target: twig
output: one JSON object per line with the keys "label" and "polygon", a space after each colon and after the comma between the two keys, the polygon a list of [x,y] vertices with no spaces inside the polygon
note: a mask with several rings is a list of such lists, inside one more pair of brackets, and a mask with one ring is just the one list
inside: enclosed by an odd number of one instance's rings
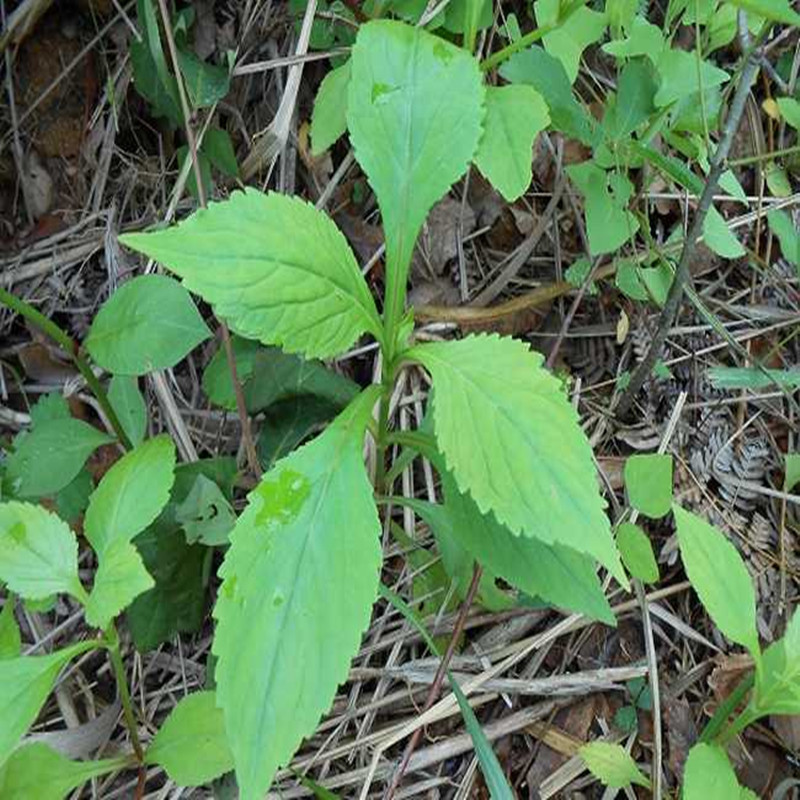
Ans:
{"label": "twig", "polygon": [[[450,640],[446,651],[440,663],[422,709],[422,713],[430,709],[438,697],[447,670],[463,631],[467,616],[478,589],[483,568],[476,562],[474,566],[472,580],[461,608]],[[415,730],[405,749],[400,765],[393,775],[390,785],[385,795],[385,800],[392,800],[421,737],[423,729],[420,727]]]}
{"label": "twig", "polygon": [[635,397],[644,384],[662,351],[669,331],[676,317],[683,297],[684,287],[690,276],[689,270],[699,238],[702,234],[704,221],[711,206],[721,176],[726,167],[726,159],[745,106],[746,100],[759,66],[761,55],[761,48],[754,48],[748,55],[737,86],[719,144],[712,158],[705,186],[689,232],[685,239],[679,262],[665,303],[660,316],[659,324],[647,353],[634,372],[617,408],[617,413],[622,416],[629,410]]}
{"label": "twig", "polygon": [[[197,153],[197,143],[191,123],[189,106],[169,17],[166,0],[159,0],[159,6],[176,81],[183,115],[185,131],[196,182],[199,202],[202,208],[207,208],[207,200]],[[235,396],[238,416],[240,420],[243,440],[249,466],[253,473],[260,478],[262,472],[252,435],[249,416],[247,410],[241,383],[238,378],[237,369],[229,331],[226,321],[219,319],[220,329]]]}
{"label": "twig", "polygon": [[552,369],[563,341],[567,334],[570,326],[579,306],[586,292],[596,278],[600,262],[599,257],[595,261],[580,288],[569,309],[546,361],[546,365],[548,369]]}

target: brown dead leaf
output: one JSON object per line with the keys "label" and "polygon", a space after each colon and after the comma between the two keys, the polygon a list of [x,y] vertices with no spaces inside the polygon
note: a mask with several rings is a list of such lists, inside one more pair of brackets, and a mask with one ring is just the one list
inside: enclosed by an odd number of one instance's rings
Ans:
{"label": "brown dead leaf", "polygon": [[668,746],[667,762],[671,771],[676,777],[682,775],[685,763],[690,749],[697,740],[699,733],[694,721],[694,715],[688,702],[684,697],[676,698],[668,693],[662,698],[662,711]]}
{"label": "brown dead leaf", "polygon": [[800,754],[800,715],[778,715],[769,717],[770,725],[780,738],[788,750],[796,754]]}
{"label": "brown dead leaf", "polygon": [[[425,266],[428,266],[434,275],[442,275],[448,263],[458,256],[458,235],[466,236],[475,229],[476,216],[469,204],[464,204],[452,197],[446,196],[432,208],[419,236],[418,245]],[[429,272],[424,269],[420,270],[419,259],[415,259],[418,272]],[[459,221],[462,227],[459,232]]]}
{"label": "brown dead leaf", "polygon": [[708,684],[712,691],[717,704],[725,700],[753,667],[753,660],[748,654],[737,654],[731,655],[719,654],[713,659],[716,665],[708,678]]}
{"label": "brown dead leaf", "polygon": [[[597,696],[590,695],[569,706],[558,711],[550,725],[554,729],[559,731],[561,742],[565,741],[565,737],[583,743],[587,741],[589,731],[596,717]],[[536,790],[542,782],[546,778],[562,765],[567,759],[566,755],[543,743],[543,744],[526,774],[526,779],[531,790]]]}
{"label": "brown dead leaf", "polygon": [[78,376],[78,370],[69,362],[59,357],[58,353],[52,348],[36,341],[21,347],[17,354],[21,364],[27,376],[36,381],[46,384],[62,385],[65,381]]}

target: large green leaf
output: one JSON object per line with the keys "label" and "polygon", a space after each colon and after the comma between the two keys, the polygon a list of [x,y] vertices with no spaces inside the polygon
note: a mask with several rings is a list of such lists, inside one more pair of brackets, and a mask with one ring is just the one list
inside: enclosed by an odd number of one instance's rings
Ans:
{"label": "large green leaf", "polygon": [[762,668],[757,674],[755,696],[752,704],[759,714],[800,714],[800,611],[795,610],[782,638],[768,647],[763,655]]}
{"label": "large green leaf", "polygon": [[200,786],[230,771],[234,767],[233,758],[225,734],[223,713],[216,705],[215,692],[205,691],[192,693],[181,700],[162,725],[146,752],[145,763],[162,765],[172,781],[181,786]]}
{"label": "large green leaf", "polygon": [[527,190],[531,181],[532,144],[537,134],[549,124],[550,119],[546,103],[538,92],[529,86],[488,87],[486,95],[486,115],[483,135],[474,161],[486,178],[510,201],[515,200]]}
{"label": "large green leaf", "polygon": [[347,101],[350,80],[351,64],[349,60],[342,65],[328,72],[320,85],[315,99],[311,123],[312,155],[319,155],[334,144],[347,130]]}
{"label": "large green leaf", "polygon": [[381,556],[379,542],[380,526],[362,459],[363,433],[378,392],[372,388],[355,400],[320,437],[278,463],[249,496],[249,504],[237,523],[220,574],[223,580],[214,614],[218,623],[213,650],[219,658],[216,673],[218,702],[224,712],[228,740],[233,752],[242,800],[262,798],[277,768],[288,761],[303,737],[312,732],[347,672],[371,613],[377,590]]}
{"label": "large green leaf", "polygon": [[16,448],[6,461],[6,478],[13,494],[21,498],[46,496],[54,494],[69,484],[78,474],[89,456],[99,447],[114,441],[111,437],[82,421],[69,417],[43,420],[35,425],[33,430],[18,437],[15,441]]}
{"label": "large green leaf", "polygon": [[532,597],[537,597],[556,606],[578,612],[611,625],[616,625],[616,620],[605,597],[592,561],[574,550],[559,544],[547,545],[535,538],[516,536],[498,522],[493,514],[482,514],[473,499],[468,495],[460,493],[451,474],[445,473],[442,477],[446,508],[452,522],[453,534],[474,558],[491,569],[493,573]]}
{"label": "large green leaf", "polygon": [[104,551],[113,541],[129,541],[156,518],[168,500],[174,478],[175,460],[175,447],[168,435],[161,435],[143,443],[117,461],[105,475],[92,496],[85,516],[84,529],[86,537],[101,559]]}
{"label": "large green leaf", "polygon": [[0,769],[0,796],[5,800],[60,800],[76,788],[92,779],[123,768],[129,763],[125,757],[88,761],[71,761],[44,743],[35,742],[18,747]]}
{"label": "large green leaf", "polygon": [[121,242],[159,261],[182,278],[186,286],[214,306],[216,310],[239,334],[310,356],[327,357],[343,352],[366,330],[380,338],[381,328],[374,302],[350,248],[340,231],[324,213],[298,198],[246,189],[196,212],[176,226],[149,233],[128,234],[120,237]]}
{"label": "large green leaf", "polygon": [[0,749],[0,764],[3,764],[19,739],[35,720],[57,677],[64,665],[74,657],[97,647],[97,642],[88,641],[76,644],[45,656],[22,656],[15,658],[0,660]]}
{"label": "large green leaf", "polygon": [[608,787],[615,788],[622,788],[631,784],[636,784],[650,789],[650,780],[644,776],[629,753],[621,745],[605,742],[595,741],[581,747],[579,752],[592,774]]}
{"label": "large green leaf", "polygon": [[698,516],[676,505],[673,506],[681,555],[687,575],[705,608],[720,631],[733,641],[746,647],[757,661],[760,653],[756,625],[755,599],[752,580],[738,552],[723,534]]}
{"label": "large green leaf", "polygon": [[701,84],[704,91],[729,81],[729,74],[707,61],[701,61],[699,70],[695,53],[677,49],[664,49],[654,62],[661,78],[661,83],[654,100],[656,106],[663,107],[688,96],[700,92]]}
{"label": "large green leaf", "polygon": [[510,82],[530,85],[543,96],[549,108],[553,127],[571,138],[578,140],[589,146],[594,146],[600,141],[600,131],[594,119],[574,97],[570,81],[562,63],[539,46],[533,46],[525,50],[514,54],[500,69],[501,76]]}
{"label": "large green leaf", "polygon": [[737,778],[725,752],[717,745],[698,743],[691,748],[684,770],[683,787],[683,800],[738,800],[743,797]]}
{"label": "large green leaf", "polygon": [[598,41],[604,34],[607,24],[606,14],[591,9],[585,6],[578,8],[563,22],[559,24],[561,5],[559,0],[536,0],[534,6],[538,27],[554,26],[554,30],[546,34],[543,38],[545,49],[553,56],[560,59],[572,84],[577,78],[581,55],[588,46]]}
{"label": "large green leaf", "polygon": [[125,540],[114,539],[104,548],[94,580],[94,584],[86,604],[86,619],[89,624],[102,630],[138,596],[154,586],[154,580],[145,569],[140,556],[133,544]]}
{"label": "large green leaf", "polygon": [[172,279],[161,275],[141,275],[124,284],[107,300],[94,318],[85,346],[94,360],[109,371],[121,375],[142,375],[154,370],[172,367],[180,361],[197,345],[212,335],[186,290]]}
{"label": "large green leaf", "polygon": [[417,345],[409,355],[430,370],[436,393],[432,411],[437,441],[461,491],[470,493],[483,514],[492,511],[513,533],[536,537],[548,545],[558,543],[597,558],[627,587],[627,580],[616,550],[598,489],[591,448],[579,426],[577,416],[558,383],[542,366],[543,358],[522,343],[509,338],[481,335],[457,341]]}
{"label": "large green leaf", "polygon": [[387,259],[387,300],[385,312],[390,328],[400,319],[407,275],[416,238],[429,210],[465,172],[476,151],[481,132],[484,92],[478,62],[465,51],[432,34],[403,23],[380,20],[361,25],[352,54],[352,67],[347,114],[348,128],[356,156],[376,194],[385,230]]}
{"label": "large green leaf", "polygon": [[8,585],[9,589],[27,599],[40,600],[59,593],[66,593],[82,599],[85,593],[78,576],[78,545],[74,534],[60,518],[38,505],[18,502],[0,503],[0,579]]}

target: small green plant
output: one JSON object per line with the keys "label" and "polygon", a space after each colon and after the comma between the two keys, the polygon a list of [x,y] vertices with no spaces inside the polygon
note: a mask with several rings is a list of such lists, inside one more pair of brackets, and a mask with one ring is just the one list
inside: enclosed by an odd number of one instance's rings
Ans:
{"label": "small green plant", "polygon": [[[689,753],[684,775],[682,794],[684,800],[703,800],[707,798],[755,798],[753,791],[739,785],[726,751],[733,739],[753,722],[770,715],[800,714],[800,613],[796,611],[788,623],[783,637],[762,652],[756,626],[756,603],[751,577],[737,550],[722,533],[695,514],[672,504],[681,556],[687,576],[713,622],[731,641],[744,647],[752,657],[755,668],[720,706]],[[663,500],[671,485],[671,457],[659,456],[633,456],[625,466],[626,484],[633,503],[642,512],[647,505],[661,517]],[[581,748],[581,754],[593,775],[610,787],[619,788],[632,783],[649,786],[650,782],[641,772],[627,751],[620,745],[597,741]],[[638,572],[634,564],[650,562],[653,553],[633,561],[618,529],[618,540],[624,561],[634,575]],[[795,458],[787,458],[786,487],[797,481]],[[635,716],[624,714],[619,725],[629,733],[635,725]],[[649,549],[649,542],[638,527],[644,542],[635,548],[640,554]],[[666,482],[668,460],[670,481]]]}
{"label": "small green plant", "polygon": [[[183,785],[200,785],[233,766],[212,693],[195,693],[178,704],[148,748],[143,750],[120,652],[120,640],[114,620],[138,596],[154,585],[132,540],[158,517],[168,500],[175,476],[175,449],[170,439],[162,435],[143,442],[115,463],[89,497],[84,520],[84,534],[95,553],[97,568],[91,589],[87,591],[78,573],[78,541],[71,528],[55,514],[39,505],[18,501],[0,503],[0,576],[11,594],[4,605],[0,630],[0,712],[4,723],[0,732],[0,788],[3,798],[62,797],[89,779],[142,764],[158,764]],[[134,753],[96,762],[73,762],[41,743],[16,744],[36,718],[61,671],[73,658],[101,649],[109,653]],[[98,630],[98,636],[44,655],[22,655],[13,610],[16,596],[30,603],[45,603],[61,594],[69,595],[82,606],[88,626]],[[198,759],[198,747],[205,751]]]}

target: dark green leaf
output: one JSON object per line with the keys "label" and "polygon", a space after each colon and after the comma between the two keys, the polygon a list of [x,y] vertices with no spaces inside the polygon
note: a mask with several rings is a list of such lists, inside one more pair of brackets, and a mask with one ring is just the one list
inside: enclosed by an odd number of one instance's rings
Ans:
{"label": "dark green leaf", "polygon": [[227,131],[213,127],[208,130],[203,138],[201,149],[213,166],[225,175],[233,178],[238,177],[239,169],[231,139]]}
{"label": "dark green leaf", "polygon": [[[203,372],[202,381],[202,387],[208,397],[213,403],[231,411],[236,409],[236,399],[231,376],[230,369],[224,346],[220,346]],[[233,335],[230,339],[239,382],[244,386],[252,375],[256,356],[261,347],[258,342]]]}
{"label": "dark green leaf", "polygon": [[258,456],[264,469],[269,469],[281,458],[287,455],[325,423],[333,418],[341,410],[341,406],[323,398],[312,395],[301,395],[271,404],[265,413],[257,443]]}
{"label": "dark green leaf", "polygon": [[252,413],[270,407],[273,403],[303,395],[313,395],[343,409],[359,392],[358,385],[324,366],[321,362],[286,353],[278,348],[262,348],[256,355],[253,365],[252,375],[244,387],[244,391],[247,408]]}
{"label": "dark green leaf", "polygon": [[160,39],[158,22],[154,7],[154,0],[137,0],[138,26],[142,35],[141,40],[132,40],[130,50],[134,76],[134,85],[137,91],[150,105],[154,117],[166,117],[174,127],[181,127],[183,120],[176,80],[169,72]]}
{"label": "dark green leaf", "polygon": [[57,511],[60,517],[71,525],[75,524],[82,513],[86,510],[94,485],[91,474],[85,466],[69,484],[58,492],[55,498]]}
{"label": "dark green leaf", "polygon": [[202,61],[189,51],[178,49],[178,60],[191,105],[195,108],[200,108],[212,106],[228,94],[230,83],[230,74],[226,67],[213,65]]}

